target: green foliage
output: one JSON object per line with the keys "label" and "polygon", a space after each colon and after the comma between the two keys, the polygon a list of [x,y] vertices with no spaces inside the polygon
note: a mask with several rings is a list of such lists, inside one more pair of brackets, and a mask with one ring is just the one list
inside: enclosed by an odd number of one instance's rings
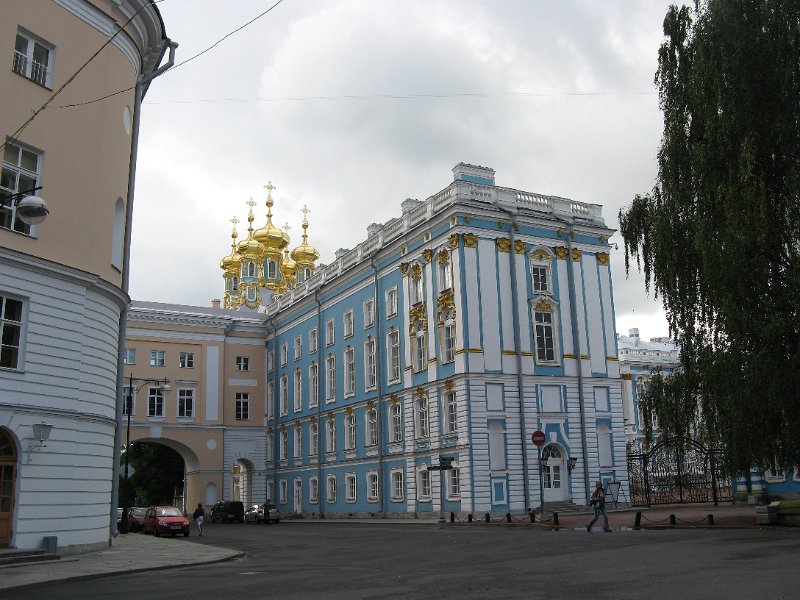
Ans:
{"label": "green foliage", "polygon": [[619,214],[628,270],[632,258],[644,273],[647,285],[664,304],[671,332],[681,346],[681,368],[671,377],[651,387],[649,406],[656,412],[666,433],[676,434],[696,429],[727,447],[729,468],[742,473],[753,464],[800,464],[800,4],[795,0],[701,0],[693,8],[672,6],[664,19],[665,40],[660,49],[656,78],[665,127],[658,153],[659,179],[651,194],[638,196]]}
{"label": "green foliage", "polygon": [[[129,464],[133,467],[134,473],[128,480],[127,490],[120,488],[120,506],[124,497],[127,501],[127,506],[146,506],[162,504],[172,505],[175,489],[182,487],[184,475],[184,462],[181,456],[175,451],[161,444],[136,442],[130,444]],[[127,450],[123,450],[121,458],[121,465],[125,464],[125,454]]]}

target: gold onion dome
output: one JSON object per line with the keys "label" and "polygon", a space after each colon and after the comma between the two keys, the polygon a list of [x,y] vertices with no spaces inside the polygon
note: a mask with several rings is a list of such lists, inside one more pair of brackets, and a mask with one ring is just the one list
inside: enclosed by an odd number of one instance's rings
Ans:
{"label": "gold onion dome", "polygon": [[261,244],[254,238],[252,225],[254,218],[252,207],[255,203],[251,198],[248,203],[251,207],[248,216],[248,237],[237,244],[238,253],[243,257],[246,255],[252,257],[257,257],[261,255],[263,250]]}
{"label": "gold onion dome", "polygon": [[235,216],[232,220],[234,224],[231,234],[231,254],[228,255],[222,258],[220,262],[220,266],[224,271],[237,272],[240,267],[241,257],[238,252],[236,240],[238,236],[235,226],[238,221]]}
{"label": "gold onion dome", "polygon": [[296,271],[296,262],[290,257],[288,249],[284,249],[284,256],[281,265],[282,272],[289,278],[291,279],[294,275]]}
{"label": "gold onion dome", "polygon": [[302,225],[303,230],[302,239],[302,243],[291,252],[291,256],[296,263],[306,266],[312,266],[315,261],[319,259],[320,255],[319,251],[309,244],[307,240],[308,236],[307,231],[308,228],[307,213],[311,211],[304,206],[302,210],[304,217]]}
{"label": "gold onion dome", "polygon": [[288,234],[273,225],[272,220],[272,207],[274,202],[271,196],[272,189],[277,189],[269,182],[265,187],[268,191],[266,203],[268,209],[267,214],[267,223],[261,228],[255,231],[254,236],[257,241],[261,244],[266,252],[275,251],[281,251],[289,245],[290,241]]}

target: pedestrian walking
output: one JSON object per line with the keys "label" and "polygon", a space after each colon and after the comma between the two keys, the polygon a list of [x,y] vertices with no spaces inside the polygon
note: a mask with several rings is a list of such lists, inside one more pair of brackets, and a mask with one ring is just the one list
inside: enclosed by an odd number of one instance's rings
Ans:
{"label": "pedestrian walking", "polygon": [[601,481],[598,480],[594,491],[591,497],[590,505],[594,507],[594,517],[586,526],[587,532],[591,532],[592,527],[602,513],[604,520],[604,532],[610,532],[611,530],[609,526],[607,512],[605,506],[605,496],[606,494]]}
{"label": "pedestrian walking", "polygon": [[198,528],[199,536],[202,536],[203,534],[204,514],[205,516],[204,509],[202,503],[198,503],[198,505],[193,514],[193,518],[196,523]]}

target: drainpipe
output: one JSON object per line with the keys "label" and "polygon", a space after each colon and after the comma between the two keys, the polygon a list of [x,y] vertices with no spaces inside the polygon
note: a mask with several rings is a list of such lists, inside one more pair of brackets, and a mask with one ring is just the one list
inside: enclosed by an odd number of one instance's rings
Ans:
{"label": "drainpipe", "polygon": [[121,446],[123,407],[122,390],[124,386],[124,360],[127,318],[130,301],[128,294],[129,290],[130,252],[132,232],[132,222],[135,181],[138,153],[138,142],[141,106],[145,90],[151,81],[162,74],[174,65],[175,51],[179,44],[166,38],[163,46],[159,62],[168,48],[169,53],[168,62],[148,75],[139,74],[135,85],[134,104],[132,119],[131,143],[126,210],[125,229],[123,247],[122,291],[128,299],[120,314],[118,340],[117,382],[116,423],[114,438],[113,459],[114,463],[111,496],[111,509],[109,517],[109,540],[117,535],[116,517],[119,500],[119,484],[120,470],[119,459],[121,452]]}
{"label": "drainpipe", "polygon": [[314,293],[314,297],[317,307],[317,352],[318,356],[317,383],[317,445],[318,499],[320,519],[324,518],[324,510],[325,500],[323,500],[323,491],[327,492],[326,482],[323,481],[322,472],[322,443],[321,445],[322,433],[321,406],[323,400],[320,396],[320,392],[321,370],[326,368],[324,363],[321,359],[322,355],[321,334],[322,336],[321,302],[319,296],[319,291],[322,287],[321,285]]}
{"label": "drainpipe", "polygon": [[[273,404],[272,408],[273,412],[273,434],[271,454],[273,459],[273,496],[270,500],[277,508],[278,500],[275,496],[278,494],[278,478],[277,471],[279,462],[277,449],[279,430],[278,432],[279,396],[280,391],[279,386],[277,364],[273,358],[273,396],[272,400]],[[272,332],[275,350],[277,348],[277,326],[274,321],[274,317],[268,318],[268,326],[272,328]],[[267,363],[269,360],[269,348],[267,343]]]}
{"label": "drainpipe", "polygon": [[524,398],[519,314],[518,291],[518,285],[516,273],[515,248],[515,241],[516,213],[501,206],[498,201],[496,205],[499,210],[508,214],[511,220],[509,257],[510,275],[512,298],[512,315],[517,376],[519,404],[520,438],[523,467],[523,478],[525,511],[529,511],[530,506],[529,489],[529,479],[527,455],[527,434],[524,404]]}
{"label": "drainpipe", "polygon": [[375,365],[377,392],[377,398],[376,407],[377,415],[376,432],[378,443],[378,459],[379,463],[378,467],[379,487],[379,511],[384,519],[386,516],[384,496],[386,489],[390,489],[390,486],[384,486],[384,464],[383,437],[382,433],[383,429],[382,413],[383,413],[382,375],[381,368],[382,364],[381,353],[381,342],[382,338],[381,327],[382,320],[379,314],[378,307],[378,272],[374,260],[375,252],[368,258],[373,272],[375,329]]}

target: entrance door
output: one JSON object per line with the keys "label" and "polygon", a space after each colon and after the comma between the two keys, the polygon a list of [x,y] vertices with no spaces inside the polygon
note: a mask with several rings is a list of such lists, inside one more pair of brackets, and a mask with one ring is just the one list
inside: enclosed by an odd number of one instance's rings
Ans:
{"label": "entrance door", "polygon": [[543,469],[544,501],[549,502],[567,500],[567,483],[564,478],[566,471],[564,457],[559,447],[554,444],[550,444],[542,450],[542,457],[546,463]]}
{"label": "entrance door", "polygon": [[16,472],[16,447],[9,433],[0,428],[0,547],[11,545],[15,488]]}
{"label": "entrance door", "polygon": [[298,479],[295,479],[294,484],[294,511],[299,514],[302,513],[302,480]]}

